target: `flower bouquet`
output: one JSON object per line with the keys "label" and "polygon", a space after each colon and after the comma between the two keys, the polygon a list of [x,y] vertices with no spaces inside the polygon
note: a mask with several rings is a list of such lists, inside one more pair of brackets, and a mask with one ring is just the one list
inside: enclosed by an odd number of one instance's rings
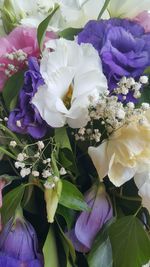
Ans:
{"label": "flower bouquet", "polygon": [[123,0],[25,0],[0,0],[1,9],[0,36],[0,221],[0,267],[150,267],[150,151],[150,29],[150,0]]}

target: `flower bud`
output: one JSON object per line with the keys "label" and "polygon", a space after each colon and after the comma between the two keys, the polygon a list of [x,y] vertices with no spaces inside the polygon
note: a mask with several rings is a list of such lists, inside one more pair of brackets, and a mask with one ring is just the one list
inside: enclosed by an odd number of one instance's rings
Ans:
{"label": "flower bud", "polygon": [[45,197],[46,205],[47,215],[47,219],[49,223],[53,223],[54,222],[54,218],[55,214],[58,204],[62,189],[62,183],[60,179],[57,182],[53,183],[52,185],[55,184],[53,185],[55,186],[51,186],[51,184],[50,185],[45,187]]}
{"label": "flower bud", "polygon": [[74,245],[76,250],[80,252],[88,252],[91,248],[96,235],[107,221],[111,219],[113,215],[113,211],[111,203],[109,197],[106,192],[104,186],[101,182],[101,184],[92,186],[89,191],[85,194],[85,200],[90,208],[91,208],[91,212],[84,211],[80,214],[76,222],[74,230],[72,230],[68,235],[67,233],[68,236],[72,241]]}
{"label": "flower bud", "polygon": [[31,224],[20,215],[16,214],[15,219],[11,218],[7,224],[5,226],[1,234],[0,235],[0,266],[10,267],[43,267],[43,262],[42,255],[37,252],[38,243],[36,234],[34,229]]}

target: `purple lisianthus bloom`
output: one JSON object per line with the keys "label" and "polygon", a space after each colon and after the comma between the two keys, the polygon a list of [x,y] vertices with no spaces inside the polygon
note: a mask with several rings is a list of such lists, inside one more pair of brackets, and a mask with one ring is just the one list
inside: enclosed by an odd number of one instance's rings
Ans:
{"label": "purple lisianthus bloom", "polygon": [[38,253],[38,243],[35,231],[31,224],[23,218],[18,218],[14,220],[14,218],[12,218],[6,225],[0,235],[0,266],[3,267],[42,267],[44,266],[43,261],[43,257],[42,255]]}
{"label": "purple lisianthus bloom", "polygon": [[25,72],[24,77],[24,84],[21,90],[20,91],[18,102],[18,106],[10,113],[8,121],[8,128],[15,132],[23,134],[29,134],[33,137],[37,139],[41,138],[46,134],[47,128],[48,127],[46,123],[41,117],[38,111],[35,106],[31,103],[32,98],[37,91],[38,87],[44,84],[43,78],[42,77],[40,73],[39,65],[36,58],[32,57],[30,57],[28,62],[29,70]]}
{"label": "purple lisianthus bloom", "polygon": [[84,28],[78,35],[78,43],[91,43],[95,48],[98,52],[102,61],[103,69],[104,73],[107,78],[110,91],[117,87],[117,83],[120,81],[123,76],[130,77],[137,79],[142,75],[146,67],[150,66],[150,33],[145,33],[144,28],[140,25],[135,22],[124,19],[119,19],[114,18],[114,19],[95,21],[89,21]]}
{"label": "purple lisianthus bloom", "polygon": [[97,234],[101,229],[105,223],[113,217],[113,211],[111,203],[109,197],[106,192],[103,183],[98,186],[94,185],[85,195],[85,200],[90,208],[91,208],[91,212],[85,211],[81,212],[75,224],[75,225],[74,229],[73,229],[67,233],[68,238],[69,237],[77,251],[87,253],[91,248],[94,240]]}

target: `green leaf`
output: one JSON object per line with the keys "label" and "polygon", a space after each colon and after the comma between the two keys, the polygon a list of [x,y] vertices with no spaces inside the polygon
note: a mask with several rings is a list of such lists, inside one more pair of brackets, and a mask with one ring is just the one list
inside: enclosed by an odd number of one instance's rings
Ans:
{"label": "green leaf", "polygon": [[41,22],[38,27],[37,32],[37,38],[40,49],[42,52],[43,47],[43,43],[45,36],[47,28],[50,22],[50,21],[57,10],[58,10],[59,6],[60,5],[55,5],[54,9],[53,10],[48,16],[48,17]]}
{"label": "green leaf", "polygon": [[72,151],[71,145],[70,144],[70,140],[69,140],[67,132],[65,127],[63,127],[61,128],[55,129],[55,141],[59,146],[61,149],[67,148]]}
{"label": "green leaf", "polygon": [[53,228],[51,225],[43,248],[44,260],[44,266],[47,267],[51,267],[49,266],[55,267],[59,267],[58,256],[57,251],[56,242],[54,234]]}
{"label": "green leaf", "polygon": [[102,19],[101,18],[101,17],[108,6],[108,5],[110,1],[111,0],[105,0],[105,2],[102,9],[101,10],[97,19],[98,20]]}
{"label": "green leaf", "polygon": [[5,85],[2,93],[4,100],[6,106],[9,111],[13,110],[15,107],[18,95],[19,92],[23,84],[24,78],[24,72],[22,71],[23,72],[18,72],[12,76],[8,79]]}
{"label": "green leaf", "polygon": [[84,198],[82,194],[77,188],[76,186],[69,182],[65,180],[62,180],[62,185],[63,183],[61,196],[58,202],[62,205],[71,209],[78,210],[84,210],[88,211],[90,210],[88,206],[84,200]]}
{"label": "green leaf", "polygon": [[4,224],[14,215],[15,211],[20,204],[23,196],[25,187],[22,185],[19,186],[12,190],[3,197],[3,205],[1,209],[2,219],[2,220]]}
{"label": "green leaf", "polygon": [[74,40],[74,37],[79,34],[82,30],[82,28],[68,28],[58,33],[59,36],[68,40]]}
{"label": "green leaf", "polygon": [[64,219],[67,225],[67,228],[70,229],[72,228],[70,227],[72,227],[75,215],[75,212],[72,210],[65,207],[66,206],[59,205],[57,209],[57,214],[61,215]]}
{"label": "green leaf", "polygon": [[67,237],[64,233],[58,222],[57,220],[57,222],[60,232],[60,236],[63,246],[66,256],[68,262],[69,258],[69,256],[70,254],[73,261],[74,263],[76,259],[76,255],[75,250],[72,244],[72,243]]}
{"label": "green leaf", "polygon": [[109,235],[112,247],[114,267],[140,267],[145,264],[150,260],[150,240],[143,226],[139,220],[136,217],[132,216],[127,216],[125,217],[120,219],[110,226],[109,231]]}
{"label": "green leaf", "polygon": [[89,267],[111,267],[113,266],[112,251],[110,240],[107,232],[107,228],[103,229],[105,230],[99,232],[98,236],[96,238],[94,243],[92,247],[92,249],[88,255],[87,259],[88,261]]}
{"label": "green leaf", "polygon": [[142,105],[140,104],[145,102],[150,104],[150,87],[148,84],[148,86],[144,88],[141,94],[141,96],[139,100],[138,106],[140,106]]}
{"label": "green leaf", "polygon": [[75,174],[77,177],[79,174],[76,164],[75,159],[73,154],[72,149],[68,135],[65,127],[62,128],[56,129],[55,130],[55,141],[58,146],[59,146],[60,150],[59,157],[60,155],[60,162],[63,166],[64,167]]}

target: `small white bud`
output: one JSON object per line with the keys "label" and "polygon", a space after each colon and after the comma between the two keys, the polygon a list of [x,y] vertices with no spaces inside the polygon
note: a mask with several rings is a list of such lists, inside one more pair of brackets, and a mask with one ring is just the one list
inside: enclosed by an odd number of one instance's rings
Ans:
{"label": "small white bud", "polygon": [[37,171],[32,171],[32,175],[35,177],[39,177],[39,172]]}
{"label": "small white bud", "polygon": [[67,173],[64,167],[63,166],[60,170],[60,175],[65,175]]}
{"label": "small white bud", "polygon": [[16,141],[11,141],[10,144],[10,146],[14,148],[14,147],[18,146],[17,145]]}
{"label": "small white bud", "polygon": [[148,77],[146,76],[141,76],[139,81],[143,84],[147,84],[148,82]]}
{"label": "small white bud", "polygon": [[43,142],[44,141],[39,141],[37,142],[38,148],[40,151],[45,147],[45,146]]}
{"label": "small white bud", "polygon": [[17,157],[17,160],[21,162],[24,161],[24,157],[23,153],[19,153]]}

